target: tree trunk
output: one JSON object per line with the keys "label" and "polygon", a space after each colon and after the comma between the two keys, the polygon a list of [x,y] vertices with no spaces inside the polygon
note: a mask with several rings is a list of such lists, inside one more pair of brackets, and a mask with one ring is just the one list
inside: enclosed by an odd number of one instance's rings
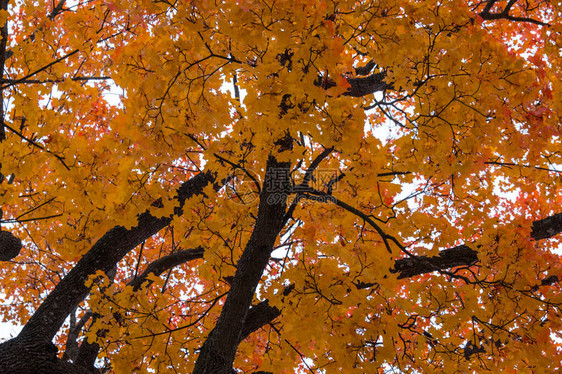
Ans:
{"label": "tree trunk", "polygon": [[243,333],[243,328],[256,288],[267,265],[277,237],[284,226],[287,197],[291,187],[289,176],[290,170],[288,163],[279,163],[270,157],[261,194],[257,219],[251,236],[242,255],[239,259],[231,287],[220,316],[215,327],[208,337],[201,349],[193,374],[230,374],[237,349]]}

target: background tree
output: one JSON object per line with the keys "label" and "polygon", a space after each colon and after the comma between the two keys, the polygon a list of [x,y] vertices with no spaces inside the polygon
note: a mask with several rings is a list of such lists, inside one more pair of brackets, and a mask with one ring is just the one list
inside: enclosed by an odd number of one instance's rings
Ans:
{"label": "background tree", "polygon": [[561,55],[560,1],[294,1],[72,1],[1,1],[0,5],[1,185],[0,247],[3,320],[24,326],[18,335],[0,345],[0,371],[5,373],[166,372],[185,373],[278,372],[454,372],[483,371],[554,372],[560,369],[560,265],[558,233],[562,230],[560,175]]}

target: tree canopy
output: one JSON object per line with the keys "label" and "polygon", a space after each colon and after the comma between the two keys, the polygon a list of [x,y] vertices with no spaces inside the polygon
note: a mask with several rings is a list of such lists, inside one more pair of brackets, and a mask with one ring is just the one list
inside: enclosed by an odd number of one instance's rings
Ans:
{"label": "tree canopy", "polygon": [[395,0],[53,1],[0,1],[0,153],[0,317],[23,328],[0,346],[1,373],[212,373],[557,372],[562,367],[560,264],[561,194],[562,36],[560,0]]}

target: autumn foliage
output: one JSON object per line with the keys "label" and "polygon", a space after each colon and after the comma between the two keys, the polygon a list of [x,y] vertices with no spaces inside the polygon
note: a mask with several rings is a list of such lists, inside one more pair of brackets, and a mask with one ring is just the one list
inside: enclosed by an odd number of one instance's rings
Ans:
{"label": "autumn foliage", "polygon": [[549,373],[562,370],[562,308],[560,245],[562,190],[561,118],[562,114],[562,2],[555,0],[496,0],[478,1],[360,0],[88,1],[0,1],[0,95],[2,100],[0,130],[0,315],[3,321],[22,326],[21,332],[0,345],[0,373],[263,373],[508,372]]}

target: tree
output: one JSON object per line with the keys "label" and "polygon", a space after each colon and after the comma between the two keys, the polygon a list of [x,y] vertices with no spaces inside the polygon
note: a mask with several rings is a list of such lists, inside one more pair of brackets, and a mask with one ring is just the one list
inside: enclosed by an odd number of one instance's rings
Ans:
{"label": "tree", "polygon": [[344,1],[162,1],[2,2],[0,57],[1,224],[2,318],[24,327],[18,335],[0,345],[0,372],[14,373],[170,372],[174,373],[291,372],[480,372],[484,371],[553,372],[560,369],[560,256],[562,155],[560,151],[562,4],[558,1]]}

